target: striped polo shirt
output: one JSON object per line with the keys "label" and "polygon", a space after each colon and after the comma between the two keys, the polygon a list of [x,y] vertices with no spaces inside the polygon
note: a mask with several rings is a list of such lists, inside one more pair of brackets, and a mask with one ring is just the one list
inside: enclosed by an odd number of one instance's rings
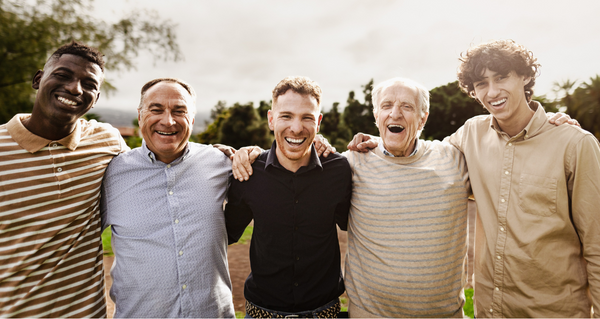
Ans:
{"label": "striped polo shirt", "polygon": [[462,291],[466,277],[467,221],[467,201],[469,190],[468,176],[464,158],[456,148],[446,143],[419,140],[418,151],[410,157],[395,157],[385,156],[379,147],[367,153],[345,152],[353,171],[353,190],[348,229],[348,254],[346,259],[345,282],[350,301],[349,310],[352,317],[462,317]]}
{"label": "striped polo shirt", "polygon": [[55,141],[47,140],[29,132],[21,122],[30,115],[18,114],[6,124],[0,126],[0,317],[106,317],[99,207],[100,188],[105,169],[113,157],[128,149],[117,130],[110,125],[91,121],[79,120],[74,131],[65,138]]}

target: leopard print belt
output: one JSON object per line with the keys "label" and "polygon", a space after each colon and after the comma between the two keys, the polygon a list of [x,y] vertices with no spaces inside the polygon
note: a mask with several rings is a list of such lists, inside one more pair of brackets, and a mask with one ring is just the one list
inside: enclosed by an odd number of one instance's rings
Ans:
{"label": "leopard print belt", "polygon": [[327,308],[322,310],[316,311],[307,311],[295,313],[277,312],[270,311],[259,307],[246,301],[245,308],[248,315],[254,318],[337,318],[340,311],[340,305],[339,301]]}

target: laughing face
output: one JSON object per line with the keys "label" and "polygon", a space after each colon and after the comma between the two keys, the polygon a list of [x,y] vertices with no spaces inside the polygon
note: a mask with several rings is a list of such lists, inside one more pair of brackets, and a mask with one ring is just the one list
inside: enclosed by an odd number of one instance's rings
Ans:
{"label": "laughing face", "polygon": [[182,155],[185,148],[191,135],[194,122],[194,114],[195,107],[189,93],[178,83],[164,81],[156,84],[149,88],[146,92],[143,99],[143,105],[139,112],[138,117],[141,132],[147,146],[156,156],[157,160],[166,163],[170,163]]}
{"label": "laughing face", "polygon": [[292,90],[288,90],[285,94],[279,96],[268,114],[268,119],[269,127],[274,133],[277,145],[277,157],[281,165],[287,169],[294,172],[302,166],[307,165],[310,159],[311,147],[315,136],[318,131],[322,116],[319,111],[319,106],[315,98],[311,96],[298,94]]}
{"label": "laughing face", "polygon": [[93,107],[100,95],[100,86],[103,80],[103,72],[98,65],[80,56],[69,54],[65,54],[58,58],[49,60],[43,71],[39,70],[33,78],[32,87],[38,91],[32,114],[32,121],[37,121],[36,125],[47,125],[44,127],[55,127],[68,130],[72,128],[77,120]]}
{"label": "laughing face", "polygon": [[408,87],[401,84],[395,84],[386,88],[381,92],[375,116],[376,121],[385,149],[395,156],[408,156],[413,152],[418,131],[422,129],[428,117],[428,112],[422,118],[418,106],[418,96],[417,89],[413,87]]}
{"label": "laughing face", "polygon": [[475,95],[483,105],[495,118],[502,130],[513,136],[519,133],[527,124],[533,115],[533,111],[529,108],[524,91],[524,86],[528,84],[531,79],[519,75],[513,71],[505,75],[500,74],[492,70],[486,69],[481,80],[473,83]]}

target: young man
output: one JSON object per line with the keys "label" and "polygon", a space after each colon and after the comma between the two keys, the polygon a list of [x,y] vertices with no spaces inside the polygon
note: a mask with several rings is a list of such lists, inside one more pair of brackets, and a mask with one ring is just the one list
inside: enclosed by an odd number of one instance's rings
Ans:
{"label": "young man", "polygon": [[99,206],[100,186],[107,165],[114,156],[128,149],[117,131],[109,125],[80,119],[98,100],[104,76],[102,54],[94,49],[79,43],[74,42],[61,47],[50,56],[43,70],[39,70],[34,77],[32,87],[38,91],[31,114],[18,114],[6,124],[0,126],[0,260],[0,317],[106,317]]}
{"label": "young man", "polygon": [[461,88],[485,107],[491,115],[474,117],[447,140],[464,153],[468,166],[472,187],[478,206],[475,254],[475,308],[477,317],[591,317],[591,306],[600,310],[600,235],[597,229],[600,224],[600,150],[598,142],[592,134],[572,125],[555,126],[549,123],[543,108],[539,103],[531,100],[537,72],[539,66],[532,52],[510,40],[501,40],[477,45],[461,55],[458,77]]}
{"label": "young man", "polygon": [[248,223],[254,218],[254,231],[250,249],[251,273],[245,284],[246,312],[249,317],[300,316],[305,317],[336,317],[340,309],[338,298],[344,291],[340,265],[340,255],[336,224],[342,229],[346,229],[351,190],[351,174],[347,159],[333,153],[326,158],[318,156],[312,144],[321,122],[320,105],[321,89],[316,83],[304,77],[289,77],[282,80],[273,91],[273,105],[268,114],[268,122],[276,137],[271,149],[261,154],[253,165],[254,175],[246,182],[233,181],[228,194],[228,202],[225,212],[230,243],[237,241]]}
{"label": "young man", "polygon": [[142,89],[138,115],[143,141],[142,146],[116,157],[108,167],[102,189],[101,211],[103,228],[112,225],[112,242],[116,259],[112,270],[113,282],[110,295],[116,305],[115,317],[162,317],[235,318],[227,260],[227,237],[223,212],[223,204],[226,197],[229,177],[231,173],[230,160],[218,150],[210,146],[188,142],[193,126],[196,109],[196,94],[190,85],[178,79],[161,78],[147,82]]}

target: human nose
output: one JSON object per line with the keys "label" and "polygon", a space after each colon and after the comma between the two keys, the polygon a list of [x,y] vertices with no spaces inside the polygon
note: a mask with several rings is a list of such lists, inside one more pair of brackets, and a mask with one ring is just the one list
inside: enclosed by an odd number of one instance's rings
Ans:
{"label": "human nose", "polygon": [[174,118],[171,114],[170,112],[164,112],[162,115],[161,120],[161,124],[167,126],[171,126],[175,124]]}
{"label": "human nose", "polygon": [[490,83],[488,89],[487,95],[492,98],[496,97],[499,93],[500,91],[498,85],[495,83]]}
{"label": "human nose", "polygon": [[66,89],[70,94],[75,95],[80,95],[83,93],[81,84],[79,80],[73,80],[66,85]]}
{"label": "human nose", "polygon": [[298,119],[293,119],[291,125],[290,130],[294,133],[298,133],[302,131],[302,124],[300,120]]}
{"label": "human nose", "polygon": [[403,116],[402,109],[403,108],[399,105],[395,105],[392,109],[390,116],[395,119],[399,118]]}

